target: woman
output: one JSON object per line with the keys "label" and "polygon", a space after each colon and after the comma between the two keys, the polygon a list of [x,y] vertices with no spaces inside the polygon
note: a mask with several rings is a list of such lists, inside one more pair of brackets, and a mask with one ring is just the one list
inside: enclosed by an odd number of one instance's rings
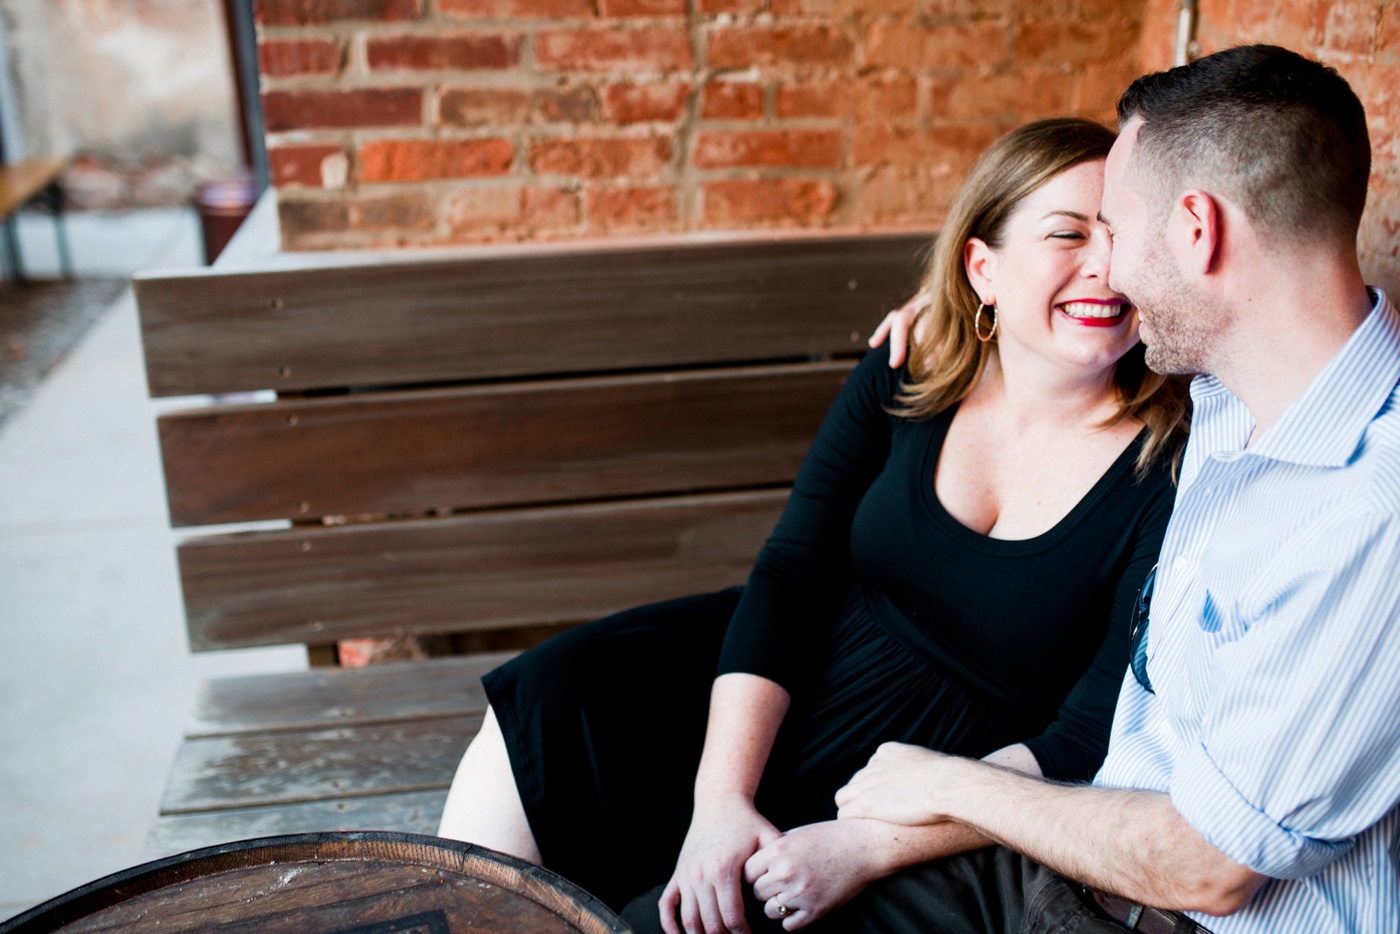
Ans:
{"label": "woman", "polygon": [[566,633],[487,676],[492,711],[454,779],[440,832],[542,862],[617,907],[636,899],[624,915],[640,930],[740,931],[774,918],[790,931],[817,920],[881,873],[986,842],[957,827],[909,828],[835,818],[834,793],[885,740],[920,744],[1055,778],[1086,779],[1098,768],[1127,654],[1127,626],[1135,591],[1155,560],[1172,502],[1171,468],[1187,427],[1184,389],[1145,370],[1134,310],[1107,286],[1107,231],[1095,220],[1112,132],[1083,120],[1052,120],[1024,126],[996,142],[965,181],[933,254],[922,326],[906,371],[890,369],[885,350],[868,354],[844,387],[801,469],[785,512],[744,589],[642,608]]}

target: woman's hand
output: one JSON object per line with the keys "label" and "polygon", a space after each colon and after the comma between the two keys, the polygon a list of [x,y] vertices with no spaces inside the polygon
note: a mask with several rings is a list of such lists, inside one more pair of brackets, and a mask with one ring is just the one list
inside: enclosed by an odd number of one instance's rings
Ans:
{"label": "woman's hand", "polygon": [[920,332],[913,326],[920,313],[930,306],[930,298],[927,290],[920,290],[899,308],[889,312],[869,339],[869,346],[873,348],[881,345],[888,338],[890,342],[890,368],[899,368],[905,361],[912,336],[916,340]]}
{"label": "woman's hand", "polygon": [[[795,828],[759,850],[745,863],[745,877],[753,886],[755,896],[764,902],[765,915],[781,922],[785,930],[794,931],[808,925],[849,901],[869,884],[893,870],[882,856],[883,836],[872,821],[847,820],[823,822]],[[779,913],[779,905],[788,909],[785,915]]]}
{"label": "woman's hand", "polygon": [[742,886],[745,861],[759,849],[777,840],[782,834],[758,812],[750,799],[742,795],[728,795],[698,802],[673,875],[666,887],[658,904],[662,926],[668,934],[679,934],[683,930],[689,934],[747,934],[749,929],[745,919]]}

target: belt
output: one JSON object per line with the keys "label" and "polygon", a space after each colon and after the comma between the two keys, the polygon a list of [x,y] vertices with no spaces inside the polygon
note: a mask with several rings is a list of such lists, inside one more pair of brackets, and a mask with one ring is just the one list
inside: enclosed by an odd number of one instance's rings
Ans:
{"label": "belt", "polygon": [[1124,926],[1127,930],[1147,934],[1210,934],[1209,930],[1188,917],[1177,912],[1143,906],[1119,897],[1087,888],[1086,891],[1106,916]]}

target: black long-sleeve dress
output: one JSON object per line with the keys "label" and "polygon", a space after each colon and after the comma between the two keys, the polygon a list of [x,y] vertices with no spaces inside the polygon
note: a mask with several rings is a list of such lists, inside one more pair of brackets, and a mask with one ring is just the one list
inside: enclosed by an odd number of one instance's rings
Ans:
{"label": "black long-sleeve dress", "polygon": [[690,820],[694,780],[703,742],[711,684],[719,673],[746,672],[773,679],[793,698],[765,770],[756,805],[782,829],[835,817],[834,793],[886,740],[912,743],[978,757],[1017,741],[1029,746],[1047,778],[1090,779],[1104,757],[1114,704],[1128,657],[1128,625],[1137,589],[1156,559],[1175,495],[1165,463],[1139,481],[1132,470],[1142,438],[1131,444],[1068,515],[1046,533],[1027,540],[997,540],[972,532],[945,511],[934,494],[934,471],[953,411],[922,422],[889,415],[904,372],[891,370],[884,350],[869,353],[842,390],[801,468],[785,512],[759,557],[746,587],[630,610],[556,637],[489,674],[484,685],[501,724],[517,785],[545,864],[616,907],[669,878]]}

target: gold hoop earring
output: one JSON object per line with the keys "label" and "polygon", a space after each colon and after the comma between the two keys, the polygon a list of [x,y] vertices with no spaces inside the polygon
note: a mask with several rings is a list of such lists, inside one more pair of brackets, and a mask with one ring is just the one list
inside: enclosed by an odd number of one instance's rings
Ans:
{"label": "gold hoop earring", "polygon": [[[996,309],[994,305],[989,305],[985,303],[980,303],[974,319],[974,332],[979,341],[985,343],[990,341],[996,334],[999,322],[996,316]],[[981,332],[980,325],[980,320],[984,309],[990,309],[990,317],[992,322],[990,330],[985,335]]]}

